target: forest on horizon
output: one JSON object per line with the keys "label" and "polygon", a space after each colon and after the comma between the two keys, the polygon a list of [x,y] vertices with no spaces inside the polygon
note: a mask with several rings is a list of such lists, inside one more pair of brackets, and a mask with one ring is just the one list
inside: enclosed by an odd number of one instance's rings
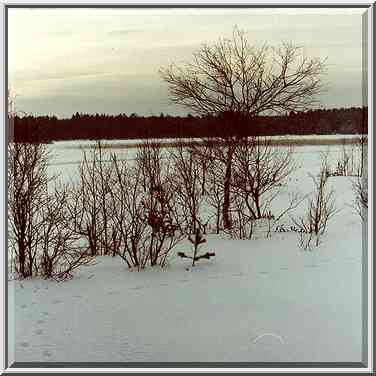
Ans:
{"label": "forest on horizon", "polygon": [[234,113],[227,113],[216,116],[198,116],[188,115],[184,117],[167,115],[162,113],[158,116],[140,116],[134,113],[127,115],[89,114],[75,113],[71,118],[59,119],[55,116],[48,116],[18,115],[12,116],[9,125],[8,140],[18,142],[36,142],[45,143],[64,140],[131,139],[162,138],[188,138],[238,136],[249,136],[296,135],[358,134],[367,134],[368,125],[367,124],[368,108],[350,107],[352,108],[310,110],[305,112],[291,112],[287,115],[273,116],[258,116],[246,118],[241,118]]}

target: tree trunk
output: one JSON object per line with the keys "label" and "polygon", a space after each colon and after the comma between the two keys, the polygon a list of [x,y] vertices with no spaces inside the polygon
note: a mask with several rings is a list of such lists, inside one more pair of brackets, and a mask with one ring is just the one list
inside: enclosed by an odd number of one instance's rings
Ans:
{"label": "tree trunk", "polygon": [[230,229],[232,225],[231,221],[230,212],[230,194],[231,182],[232,168],[233,150],[232,146],[229,146],[228,148],[226,165],[226,169],[224,181],[224,192],[223,215],[223,223],[224,229]]}

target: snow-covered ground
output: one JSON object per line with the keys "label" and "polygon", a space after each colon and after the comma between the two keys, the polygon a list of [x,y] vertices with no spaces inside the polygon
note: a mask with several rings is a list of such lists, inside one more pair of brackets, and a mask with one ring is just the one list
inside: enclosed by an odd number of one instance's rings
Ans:
{"label": "snow-covered ground", "polygon": [[[330,182],[335,190],[337,208],[342,209],[328,225],[328,230],[321,245],[311,252],[299,250],[298,236],[295,232],[273,233],[271,239],[232,240],[222,235],[207,235],[206,250],[215,250],[215,258],[198,262],[194,268],[190,268],[189,261],[176,257],[176,251],[188,251],[188,243],[183,243],[174,250],[168,267],[164,270],[150,268],[142,272],[129,272],[125,263],[120,258],[98,257],[95,265],[84,267],[69,281],[59,283],[37,279],[9,281],[10,358],[18,362],[46,361],[51,362],[241,362],[280,361],[303,362],[360,362],[362,339],[361,301],[362,263],[362,226],[360,218],[351,206],[354,199],[350,177],[331,177]],[[319,152],[328,148],[315,145],[300,147],[296,155],[300,168],[290,180],[290,187],[307,193],[313,189],[310,173],[317,174],[320,164]],[[77,164],[55,164],[51,166],[51,171],[74,176]],[[78,155],[55,148],[57,161],[73,161]],[[335,161],[341,147],[330,146],[330,160]],[[296,211],[296,215],[305,209],[305,203]]]}

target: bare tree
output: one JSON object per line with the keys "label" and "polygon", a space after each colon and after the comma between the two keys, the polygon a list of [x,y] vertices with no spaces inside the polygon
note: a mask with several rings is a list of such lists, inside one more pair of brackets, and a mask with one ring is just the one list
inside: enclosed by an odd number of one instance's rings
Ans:
{"label": "bare tree", "polygon": [[208,166],[206,171],[207,175],[207,194],[205,197],[207,204],[214,210],[215,224],[215,231],[218,235],[223,226],[221,226],[222,220],[222,211],[224,199],[224,175],[223,166],[213,159],[208,159]]}
{"label": "bare tree", "polygon": [[148,263],[152,266],[156,265],[165,266],[170,252],[183,237],[175,208],[176,203],[174,187],[172,183],[172,178],[168,163],[162,163],[160,148],[153,144],[147,143],[140,147],[135,160],[132,165],[127,161],[119,161],[115,155],[111,156],[116,177],[110,188],[111,200],[116,203],[112,215],[116,238],[114,243],[113,253],[119,255],[127,264],[129,268],[143,269]]}
{"label": "bare tree", "polygon": [[92,256],[111,253],[111,246],[114,235],[113,233],[113,225],[111,219],[111,214],[113,207],[116,203],[110,200],[110,187],[114,178],[114,173],[113,166],[110,161],[105,159],[102,142],[98,141],[92,150],[88,155],[85,151],[79,168],[80,182],[72,186],[72,197],[69,203],[69,208],[72,218],[74,218],[73,227],[77,234],[86,239]]}
{"label": "bare tree", "polygon": [[113,219],[115,228],[112,253],[121,257],[127,264],[129,268],[143,269],[146,265],[150,256],[148,252],[147,241],[147,228],[148,226],[143,203],[144,191],[141,170],[134,167],[130,167],[127,161],[119,161],[115,154],[112,158],[115,171],[115,180],[110,190],[111,200],[117,203],[113,212]]}
{"label": "bare tree", "polygon": [[[258,48],[250,45],[244,32],[235,27],[231,39],[222,39],[212,45],[204,44],[193,56],[192,62],[180,65],[174,64],[160,70],[162,77],[169,87],[170,95],[172,101],[188,108],[198,114],[221,116],[222,122],[231,129],[236,139],[243,137],[247,132],[244,125],[259,115],[266,114],[275,114],[303,110],[317,103],[316,95],[322,90],[320,76],[324,68],[323,60],[305,57],[302,49],[286,42],[279,48],[272,48],[266,45]],[[223,136],[229,142],[226,155],[225,192],[223,207],[224,226],[228,229],[231,225],[231,221],[229,216],[230,186],[232,163],[234,152],[232,146],[234,136]]]}
{"label": "bare tree", "polygon": [[14,143],[8,143],[9,173],[9,191],[8,204],[10,216],[10,238],[15,259],[14,260],[16,271],[21,277],[31,277],[36,270],[37,266],[36,260],[38,248],[41,242],[40,233],[43,223],[42,210],[47,204],[47,192],[49,180],[47,176],[47,165],[48,153],[46,147],[40,144]]}
{"label": "bare tree", "polygon": [[52,192],[48,197],[48,203],[42,207],[43,225],[41,228],[41,240],[38,264],[39,268],[39,273],[44,277],[59,280],[71,278],[74,270],[84,265],[89,265],[92,261],[92,257],[88,256],[87,247],[82,247],[79,241],[79,238],[70,225],[72,218],[69,216],[68,205],[70,198],[67,186],[59,187],[55,186]]}
{"label": "bare tree", "polygon": [[46,278],[63,279],[71,277],[73,271],[80,266],[88,264],[91,260],[88,256],[86,250],[79,247],[77,236],[71,229],[69,214],[67,210],[69,198],[67,188],[51,187],[55,177],[48,177],[47,172],[48,153],[45,145],[39,144],[17,143],[10,143],[9,148],[10,171],[9,188],[10,237],[14,257],[13,262],[17,275],[23,278],[40,275]]}
{"label": "bare tree", "polygon": [[184,225],[183,231],[189,234],[195,234],[197,229],[203,231],[205,225],[200,212],[203,202],[203,177],[202,166],[199,159],[193,154],[195,153],[194,149],[184,147],[179,141],[176,147],[170,151],[170,156],[175,170],[173,180],[174,190],[176,193],[176,202],[182,219],[181,221]]}
{"label": "bare tree", "polygon": [[270,205],[286,182],[287,178],[296,168],[292,158],[292,148],[285,149],[271,148],[269,140],[258,137],[253,137],[248,139],[243,139],[238,145],[235,152],[234,163],[234,177],[232,185],[235,193],[243,197],[251,218],[256,219],[263,218],[270,210]]}
{"label": "bare tree", "polygon": [[368,191],[367,182],[365,177],[358,177],[353,183],[353,190],[355,194],[355,196],[354,207],[357,213],[364,221],[366,219],[366,215],[368,208]]}
{"label": "bare tree", "polygon": [[313,196],[309,202],[308,209],[305,217],[300,217],[298,221],[293,219],[294,223],[300,231],[298,231],[300,237],[299,242],[299,246],[306,250],[311,248],[312,241],[315,240],[315,247],[319,245],[322,235],[326,232],[328,222],[337,212],[335,205],[334,190],[328,187],[328,177],[324,168],[322,168],[318,178],[312,177],[315,187],[315,191],[313,192]]}
{"label": "bare tree", "polygon": [[173,181],[173,175],[169,161],[162,158],[160,145],[153,143],[145,143],[139,150],[136,157],[136,168],[140,169],[143,182],[144,193],[142,202],[146,216],[149,230],[151,230],[149,246],[150,262],[151,266],[159,264],[164,267],[170,251],[177,243],[181,239],[179,235],[180,224],[176,210],[176,190]]}
{"label": "bare tree", "polygon": [[353,145],[346,145],[346,142],[343,142],[341,153],[338,159],[336,167],[334,171],[330,171],[330,175],[335,176],[361,176],[362,164],[362,153],[363,147],[361,144]]}

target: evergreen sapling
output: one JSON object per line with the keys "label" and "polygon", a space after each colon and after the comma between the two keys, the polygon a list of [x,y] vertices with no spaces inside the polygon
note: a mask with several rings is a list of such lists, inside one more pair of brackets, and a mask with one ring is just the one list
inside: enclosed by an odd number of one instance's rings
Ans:
{"label": "evergreen sapling", "polygon": [[203,236],[199,229],[196,229],[194,236],[195,237],[189,236],[188,238],[191,243],[192,243],[193,247],[193,256],[187,255],[183,252],[178,252],[177,254],[179,257],[192,259],[192,268],[195,264],[195,261],[199,261],[198,260],[203,258],[210,259],[210,257],[216,256],[214,252],[207,252],[204,254],[199,255],[199,253],[198,255],[200,245],[201,245],[207,241]]}

